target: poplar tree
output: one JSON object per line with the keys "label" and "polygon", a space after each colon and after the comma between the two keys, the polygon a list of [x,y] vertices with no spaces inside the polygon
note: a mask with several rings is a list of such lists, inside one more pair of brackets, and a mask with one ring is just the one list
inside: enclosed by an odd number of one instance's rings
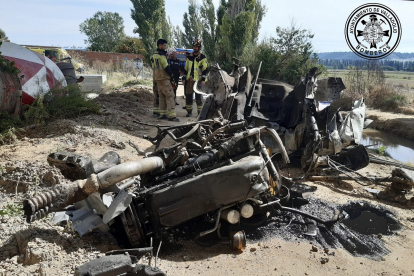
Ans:
{"label": "poplar tree", "polygon": [[189,0],[189,3],[188,12],[184,13],[183,25],[184,29],[183,36],[183,40],[184,46],[188,48],[192,48],[192,43],[196,38],[201,39],[202,27],[200,11],[200,7],[197,6],[196,1],[197,0]]}
{"label": "poplar tree", "polygon": [[167,20],[166,15],[165,8],[165,4],[164,0],[131,0],[133,5],[133,9],[131,9],[131,17],[135,22],[137,26],[134,30],[134,33],[138,33],[146,51],[146,60],[148,61],[150,57],[155,51],[157,47],[156,42],[158,39],[163,38],[170,42],[171,37],[170,32],[170,26]]}

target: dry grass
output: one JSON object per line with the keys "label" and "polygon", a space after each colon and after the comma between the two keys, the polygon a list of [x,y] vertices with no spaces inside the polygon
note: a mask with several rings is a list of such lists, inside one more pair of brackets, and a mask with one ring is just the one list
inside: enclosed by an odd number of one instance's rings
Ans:
{"label": "dry grass", "polygon": [[107,76],[107,80],[102,87],[105,92],[110,92],[127,84],[131,84],[131,85],[139,83],[146,84],[152,82],[152,68],[144,67],[143,71],[134,68],[132,63],[128,61],[128,62],[122,64],[118,63],[113,63],[112,61],[102,62],[104,61],[95,60],[91,68],[88,68],[87,74],[103,74]]}
{"label": "dry grass", "polygon": [[86,70],[88,69],[89,62],[83,57],[85,56],[83,56],[76,51],[72,51],[70,55],[73,60],[84,65]]}
{"label": "dry grass", "polygon": [[152,82],[152,69],[144,66],[143,72],[138,69],[134,68],[133,62],[129,60],[127,61],[114,62],[111,60],[105,62],[98,60],[93,61],[92,66],[88,66],[89,62],[80,54],[76,52],[70,55],[78,62],[83,63],[86,67],[86,74],[92,74],[107,75],[107,81],[103,84],[103,88],[104,92],[110,92],[127,84],[131,84],[142,83],[146,84]]}
{"label": "dry grass", "polygon": [[137,79],[136,78],[135,76],[128,74],[123,73],[125,72],[112,72],[111,75],[107,75],[107,80],[103,85],[103,90],[106,91],[111,91],[118,88],[123,86],[125,83],[129,83]]}
{"label": "dry grass", "polygon": [[[407,113],[414,113],[414,110],[410,107],[414,99],[414,94],[411,86],[407,85],[397,84],[389,82],[381,68],[375,65],[369,70],[362,70],[357,67],[352,70],[349,70],[344,80],[345,85],[347,88],[343,93],[342,97],[349,97],[356,99],[364,97],[368,106],[386,111],[402,112]],[[399,74],[395,74],[396,77]]]}
{"label": "dry grass", "polygon": [[365,96],[367,101],[367,104],[372,107],[388,111],[395,111],[402,107],[407,106],[412,100],[410,96],[409,90],[403,88],[395,85],[384,84],[382,85],[378,85],[371,88]]}

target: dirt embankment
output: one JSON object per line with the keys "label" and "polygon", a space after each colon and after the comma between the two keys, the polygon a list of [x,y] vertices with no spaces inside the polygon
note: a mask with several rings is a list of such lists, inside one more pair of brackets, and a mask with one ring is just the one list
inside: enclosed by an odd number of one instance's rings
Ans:
{"label": "dirt embankment", "polygon": [[409,139],[414,140],[414,115],[408,115],[397,113],[385,112],[373,109],[366,109],[366,117],[375,121],[369,127],[375,129],[385,131],[391,134],[395,135]]}

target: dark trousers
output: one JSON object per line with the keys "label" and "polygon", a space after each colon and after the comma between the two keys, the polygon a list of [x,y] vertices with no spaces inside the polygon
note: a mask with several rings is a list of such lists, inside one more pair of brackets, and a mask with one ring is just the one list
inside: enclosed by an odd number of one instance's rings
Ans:
{"label": "dark trousers", "polygon": [[194,81],[192,80],[187,80],[186,83],[185,91],[186,105],[186,109],[188,113],[192,113],[193,105],[193,100],[194,92],[195,94],[198,114],[201,110],[203,105],[202,100],[202,95],[196,93],[193,91]]}

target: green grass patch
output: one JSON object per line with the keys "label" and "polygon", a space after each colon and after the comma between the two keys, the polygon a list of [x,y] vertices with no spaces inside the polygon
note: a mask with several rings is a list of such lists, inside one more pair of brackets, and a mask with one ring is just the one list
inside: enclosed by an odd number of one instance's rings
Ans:
{"label": "green grass patch", "polygon": [[1,209],[0,210],[0,215],[4,216],[5,215],[14,216],[18,216],[23,215],[23,206],[22,204],[16,205],[12,203],[9,203],[5,208]]}

